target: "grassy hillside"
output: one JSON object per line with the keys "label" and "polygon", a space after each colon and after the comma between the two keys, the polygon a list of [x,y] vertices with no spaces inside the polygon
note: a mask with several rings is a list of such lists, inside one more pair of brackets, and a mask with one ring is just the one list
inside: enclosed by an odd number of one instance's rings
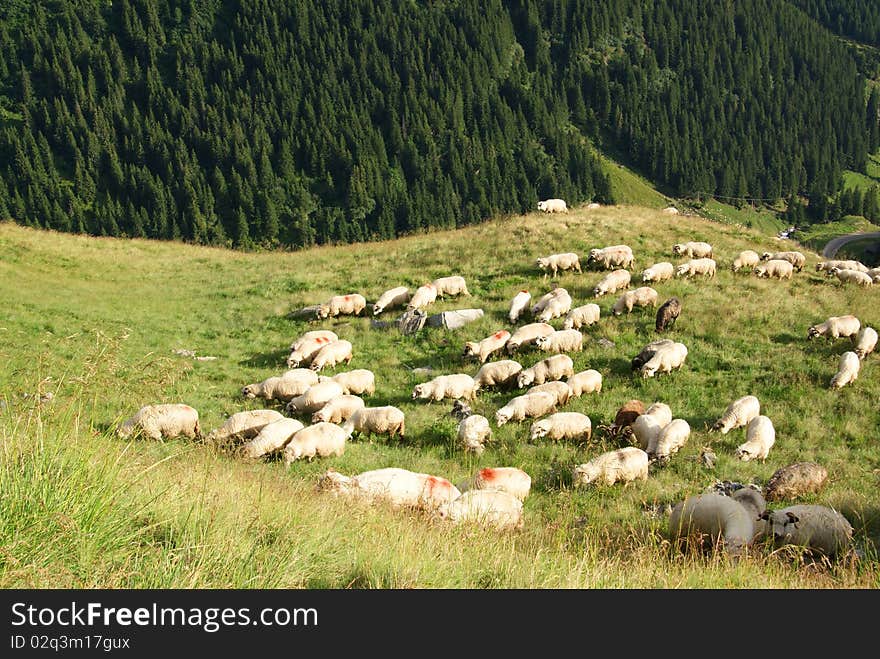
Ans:
{"label": "grassy hillside", "polygon": [[[880,326],[879,291],[847,288],[814,272],[815,252],[792,281],[768,281],[729,272],[729,262],[741,249],[776,250],[796,246],[753,230],[639,207],[618,206],[560,216],[514,216],[461,230],[424,234],[384,243],[318,248],[302,252],[250,254],[176,244],[69,236],[0,223],[0,270],[7,312],[0,323],[0,436],[3,448],[0,488],[0,587],[426,588],[877,588],[880,532],[876,430],[880,427],[878,357],[871,354],[855,384],[834,392],[827,385],[848,342],[806,341],[807,327],[832,315],[856,313],[866,325]],[[602,392],[575,399],[563,409],[587,413],[593,421],[594,440],[589,446],[529,444],[527,423],[495,427],[493,414],[514,392],[482,392],[473,408],[493,420],[494,440],[480,458],[464,455],[455,445],[451,401],[431,404],[411,400],[415,367],[432,367],[435,374],[478,370],[461,357],[463,344],[509,326],[506,311],[515,292],[526,287],[537,297],[551,286],[533,265],[539,255],[626,242],[636,253],[635,273],[655,261],[672,260],[671,244],[690,239],[711,241],[720,267],[715,279],[658,283],[661,300],[677,294],[685,308],[670,336],[687,344],[690,353],[681,371],[646,381],[630,373],[629,360],[654,337],[652,310],[614,318],[609,311],[616,295],[597,299],[603,318],[585,332],[585,349],[573,355],[576,371],[595,367],[605,376]],[[405,442],[354,440],[341,457],[285,466],[278,461],[247,463],[192,441],[120,441],[111,429],[146,403],[187,402],[198,409],[206,432],[237,411],[267,406],[240,398],[241,386],[282,372],[289,345],[302,331],[329,327],[355,345],[351,368],[372,368],[378,388],[369,405],[397,404],[408,416]],[[704,490],[717,480],[764,483],[776,468],[800,460],[817,460],[830,471],[828,487],[804,500],[839,507],[853,524],[863,560],[807,568],[796,553],[760,547],[739,562],[673,551],[667,539],[664,506]],[[313,490],[317,478],[329,465],[346,474],[392,465],[428,472],[460,482],[483,466],[520,466],[534,478],[521,532],[505,533],[447,525],[419,514],[346,504]],[[693,428],[688,444],[644,483],[577,490],[570,486],[571,467],[615,446],[598,429],[630,398],[665,402]],[[454,272],[465,276],[473,297],[437,303],[431,310],[484,307],[485,318],[459,330],[426,329],[413,336],[371,328],[368,317],[318,322],[291,319],[290,312],[340,293],[359,291],[371,301],[391,286],[418,284]],[[729,402],[748,393],[756,394],[777,428],[777,440],[766,463],[738,462],[733,456],[744,431],[718,435],[706,431]],[[592,301],[590,292],[601,272],[559,276],[577,305]],[[702,467],[697,457],[705,445],[719,456],[714,469]],[[199,361],[173,353],[186,348],[217,360]],[[515,356],[526,367],[544,353],[526,351]]]}

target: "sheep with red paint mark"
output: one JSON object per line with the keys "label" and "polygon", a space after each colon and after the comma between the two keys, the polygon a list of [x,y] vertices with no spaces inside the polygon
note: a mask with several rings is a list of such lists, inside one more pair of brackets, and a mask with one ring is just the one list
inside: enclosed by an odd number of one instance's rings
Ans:
{"label": "sheep with red paint mark", "polygon": [[481,364],[486,362],[493,353],[503,350],[507,342],[510,338],[511,334],[508,330],[500,330],[487,337],[479,341],[473,341],[465,342],[463,352],[463,357],[477,359]]}

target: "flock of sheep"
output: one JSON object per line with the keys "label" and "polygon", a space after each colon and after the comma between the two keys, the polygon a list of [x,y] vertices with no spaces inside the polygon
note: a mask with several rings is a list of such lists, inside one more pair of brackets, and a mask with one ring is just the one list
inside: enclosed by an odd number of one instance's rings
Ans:
{"label": "flock of sheep", "polygon": [[[570,353],[582,350],[583,330],[599,322],[601,311],[594,301],[577,306],[567,290],[557,285],[535,301],[526,289],[514,294],[507,317],[513,326],[527,317],[530,322],[463,343],[462,358],[480,364],[475,374],[461,372],[440,375],[414,386],[412,400],[453,401],[453,415],[458,419],[457,442],[462,451],[482,454],[493,433],[490,420],[469,408],[482,390],[522,390],[494,413],[495,426],[530,421],[530,440],[589,442],[594,428],[588,415],[561,410],[572,398],[602,392],[602,374],[594,368],[575,373]],[[342,455],[353,435],[405,437],[405,412],[394,406],[370,406],[364,399],[376,391],[376,377],[366,368],[326,375],[322,371],[353,361],[354,345],[329,329],[307,331],[291,344],[285,373],[242,387],[242,398],[281,402],[285,413],[267,408],[238,412],[206,436],[209,441],[251,460],[280,455],[288,466],[298,460]],[[824,506],[797,505],[774,511],[766,509],[766,500],[781,500],[819,489],[827,476],[818,464],[802,463],[778,470],[763,493],[752,488],[699,494],[677,504],[670,515],[669,532],[672,539],[719,542],[734,555],[765,537],[835,555],[850,549],[853,529],[840,513]],[[417,508],[452,522],[474,520],[506,529],[523,526],[523,502],[531,487],[531,476],[516,467],[484,468],[459,486],[442,477],[389,467],[346,477],[330,467],[319,480],[319,488],[341,496]],[[600,454],[573,469],[572,480],[575,488],[601,482],[608,486],[648,478],[650,464],[665,465],[687,442],[692,429],[684,418],[674,418],[669,406],[658,401],[646,408],[639,400],[623,405],[609,431],[627,437],[630,445]],[[686,260],[681,263],[659,262],[643,269],[638,277],[642,285],[632,289],[634,256],[629,245],[614,245],[590,250],[585,265],[608,272],[592,290],[594,298],[620,293],[610,310],[616,317],[639,307],[657,307],[660,297],[652,285],[674,278],[715,277],[717,265],[710,243],[693,241],[672,245],[671,254]],[[739,460],[766,460],[777,436],[771,418],[761,414],[759,398],[750,394],[730,403],[711,429],[724,434],[742,427],[746,436],[734,453]],[[185,404],[146,405],[117,428],[122,438],[137,433],[156,439],[175,437],[203,438],[197,410]],[[854,349],[843,354],[830,386],[835,389],[852,383],[877,342],[877,332],[849,315],[830,318],[809,328],[807,337],[850,338]],[[384,291],[371,307],[374,316],[396,309],[424,309],[443,297],[470,296],[464,276],[441,277],[414,290],[401,286]],[[805,266],[804,254],[793,251],[761,254],[747,249],[731,260],[732,271],[788,280]],[[689,351],[683,343],[663,338],[648,343],[632,360],[632,370],[647,378],[675,371],[683,366]],[[880,284],[880,272],[853,261],[824,261],[816,267],[844,283]],[[358,293],[336,295],[316,307],[316,320],[363,314],[367,298]],[[576,253],[560,253],[539,257],[534,264],[546,276],[583,271]],[[659,334],[668,330],[681,312],[681,302],[673,296],[657,309],[655,328]],[[538,206],[543,212],[569,212],[563,200],[544,200]],[[514,358],[529,351],[550,353],[526,367]],[[550,323],[560,318],[560,330]]]}

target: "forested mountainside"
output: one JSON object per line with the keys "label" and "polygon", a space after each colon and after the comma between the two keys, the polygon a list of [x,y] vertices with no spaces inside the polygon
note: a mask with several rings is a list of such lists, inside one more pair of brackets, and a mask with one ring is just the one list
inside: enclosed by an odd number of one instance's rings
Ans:
{"label": "forested mountainside", "polygon": [[864,0],[788,0],[793,4],[801,9],[837,34],[871,45],[880,46],[880,3]]}
{"label": "forested mountainside", "polygon": [[843,169],[864,170],[867,154],[880,146],[876,121],[880,98],[865,93],[866,81],[847,46],[833,34],[816,8],[812,17],[796,5],[832,5],[836,3],[676,0],[511,0],[412,2],[401,0],[229,0],[1,0],[0,5],[0,215],[33,226],[101,235],[177,238],[200,243],[271,247],[388,238],[423,228],[468,225],[494,215],[533,209],[541,197],[612,203],[616,197],[595,149],[618,154],[676,196],[774,200],[800,194],[818,201],[838,192]]}

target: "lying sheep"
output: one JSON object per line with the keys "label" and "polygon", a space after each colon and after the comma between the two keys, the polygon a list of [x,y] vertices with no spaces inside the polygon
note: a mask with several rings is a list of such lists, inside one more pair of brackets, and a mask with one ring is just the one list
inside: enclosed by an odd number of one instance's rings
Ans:
{"label": "lying sheep", "polygon": [[854,346],[853,350],[862,361],[875,350],[878,339],[878,332],[869,326],[865,326],[860,329],[859,333],[855,337],[851,337],[853,340]]}
{"label": "lying sheep", "polygon": [[527,418],[536,418],[556,411],[556,396],[548,392],[536,392],[531,394],[524,394],[513,398],[506,404],[496,411],[495,416],[496,423],[499,427],[510,421],[520,422]]}
{"label": "lying sheep", "polygon": [[285,417],[265,425],[255,437],[241,447],[240,454],[243,458],[256,459],[273,454],[283,448],[294,434],[306,426],[298,420]]}
{"label": "lying sheep", "polygon": [[141,408],[117,428],[116,433],[118,437],[123,438],[142,436],[153,440],[171,439],[184,436],[190,439],[198,439],[202,438],[198,411],[188,404],[166,404],[146,405]]}
{"label": "lying sheep", "polygon": [[417,288],[407,305],[407,310],[423,309],[436,301],[438,295],[437,290],[432,284],[428,283]]}
{"label": "lying sheep", "polygon": [[332,296],[326,303],[320,305],[317,310],[317,318],[322,319],[344,315],[359,315],[366,306],[366,300],[362,294],[353,293],[352,294]]}
{"label": "lying sheep", "polygon": [[210,432],[206,439],[218,445],[234,444],[251,439],[256,436],[263,427],[271,422],[284,418],[279,411],[268,409],[259,409],[238,412],[229,416],[222,426]]}
{"label": "lying sheep", "polygon": [[590,250],[588,258],[588,264],[593,264],[605,269],[614,269],[618,268],[627,269],[632,267],[634,262],[634,258],[632,250],[628,245],[614,245],[601,248],[594,248]]}
{"label": "lying sheep", "polygon": [[538,385],[533,386],[526,390],[525,394],[529,394],[539,392],[548,392],[555,396],[557,406],[564,406],[568,402],[572,395],[571,389],[566,382],[559,380],[554,380]]}
{"label": "lying sheep", "polygon": [[672,253],[677,256],[685,256],[692,259],[713,258],[713,249],[710,243],[700,241],[687,241],[689,242],[673,244]]}
{"label": "lying sheep", "polygon": [[554,327],[548,323],[544,322],[537,322],[524,325],[516,329],[508,340],[505,347],[506,351],[511,354],[525,346],[533,345],[538,337],[548,335],[556,331]]}
{"label": "lying sheep", "polygon": [[658,292],[654,289],[650,287],[640,287],[633,290],[627,291],[618,298],[612,307],[612,311],[615,316],[619,316],[625,313],[631,313],[634,307],[656,307],[658,299]]}
{"label": "lying sheep", "polygon": [[323,336],[318,336],[298,341],[295,347],[292,348],[286,360],[286,364],[291,370],[303,365],[309,365],[320,349],[334,341],[338,340]]}
{"label": "lying sheep", "polygon": [[794,269],[798,272],[801,272],[806,262],[806,258],[803,253],[796,251],[784,251],[775,253],[765,252],[761,255],[761,261],[782,260],[791,263]]}
{"label": "lying sheep", "polygon": [[258,383],[250,384],[243,387],[241,393],[243,397],[247,399],[262,398],[268,400],[277,400],[286,402],[303,393],[310,387],[318,382],[318,375],[310,369],[300,368],[294,368],[285,372],[280,376],[273,376]]}
{"label": "lying sheep", "polygon": [[366,395],[373,395],[375,392],[375,374],[371,371],[367,369],[353,369],[355,370],[338,373],[331,377],[323,376],[319,376],[319,382],[330,380],[337,382],[342,388],[343,394]]}
{"label": "lying sheep", "polygon": [[851,283],[866,287],[872,286],[874,282],[872,277],[866,273],[855,270],[835,268],[837,267],[831,269],[830,274],[836,277],[842,284],[849,284]]}
{"label": "lying sheep", "polygon": [[353,347],[350,341],[340,339],[329,343],[318,351],[313,358],[310,365],[310,369],[318,373],[325,368],[329,367],[331,368],[343,362],[347,365],[350,363],[353,357]]}
{"label": "lying sheep", "polygon": [[438,298],[461,295],[466,296],[471,296],[470,292],[468,291],[465,278],[459,275],[454,275],[435,279],[431,284],[436,290]]}
{"label": "lying sheep", "polygon": [[680,300],[676,297],[672,297],[664,302],[660,307],[657,312],[655,320],[655,331],[659,332],[663,332],[672,327],[675,323],[681,312],[682,306]]}
{"label": "lying sheep", "polygon": [[539,201],[537,205],[538,209],[546,213],[568,213],[568,208],[566,203],[563,199],[555,198],[548,199]]}
{"label": "lying sheep", "polygon": [[571,396],[578,397],[583,394],[596,393],[600,393],[602,389],[602,376],[600,372],[594,369],[589,369],[576,373],[568,378],[566,382],[571,392]]}
{"label": "lying sheep", "polygon": [[366,471],[348,478],[334,469],[328,469],[320,478],[318,484],[319,490],[332,492],[335,496],[345,496],[366,501],[371,504],[386,503],[396,507],[407,507],[431,511],[458,498],[461,493],[451,482],[444,478],[394,467]]}
{"label": "lying sheep", "polygon": [[537,337],[535,342],[537,349],[546,352],[560,353],[582,351],[583,336],[579,330],[575,329],[562,329],[546,336]]}
{"label": "lying sheep", "polygon": [[578,255],[574,252],[553,254],[536,258],[536,265],[544,274],[545,279],[550,274],[556,278],[558,271],[572,271],[581,273],[582,271]]}
{"label": "lying sheep", "polygon": [[795,499],[804,495],[817,493],[825,486],[828,476],[827,469],[817,463],[806,461],[791,464],[777,469],[768,481],[764,489],[764,495],[767,501],[778,501],[788,499]]}
{"label": "lying sheep", "polygon": [[457,430],[457,438],[459,445],[463,448],[465,452],[471,452],[481,456],[484,450],[484,444],[492,439],[492,433],[488,419],[484,416],[475,414],[471,414],[460,420]]}
{"label": "lying sheep", "polygon": [[600,306],[594,303],[590,303],[571,309],[566,315],[563,324],[563,329],[580,329],[581,327],[593,325],[600,319]]}
{"label": "lying sheep", "polygon": [[668,262],[658,262],[641,271],[641,280],[643,283],[660,282],[672,279],[674,272],[674,267],[672,263]]}
{"label": "lying sheep", "polygon": [[511,302],[508,315],[510,322],[513,323],[517,322],[519,318],[529,306],[532,296],[528,290],[520,290],[514,297]]}
{"label": "lying sheep", "polygon": [[319,410],[329,401],[344,394],[342,387],[340,384],[332,380],[329,380],[313,385],[307,389],[305,393],[295,397],[289,401],[285,407],[285,412],[290,415],[308,414],[310,415]]}
{"label": "lying sheep", "polygon": [[757,397],[750,395],[746,395],[731,402],[727,407],[724,412],[716,421],[713,425],[710,430],[715,431],[720,431],[721,434],[726,434],[731,430],[741,427],[747,426],[749,422],[760,415],[760,403]]}
{"label": "lying sheep", "polygon": [[482,364],[494,353],[503,350],[511,336],[510,332],[506,330],[499,330],[493,334],[479,341],[473,342],[465,342],[463,352],[465,358],[473,358],[477,360]]}
{"label": "lying sheep", "polygon": [[635,371],[641,368],[646,362],[652,358],[657,351],[661,347],[673,345],[675,342],[670,339],[659,339],[649,343],[641,350],[639,354],[632,358],[631,363],[631,370]]}
{"label": "lying sheep", "polygon": [[697,258],[688,261],[677,266],[675,272],[675,277],[685,277],[689,278],[695,276],[705,276],[710,278],[715,276],[716,272],[716,262],[710,258]]}
{"label": "lying sheep", "polygon": [[365,401],[357,395],[347,394],[343,394],[326,402],[322,407],[312,414],[311,421],[313,424],[318,422],[341,423],[351,417],[354,412],[366,406]]}
{"label": "lying sheep", "polygon": [[507,492],[499,490],[471,490],[464,493],[452,502],[440,506],[437,511],[437,515],[440,519],[447,520],[454,523],[475,522],[482,525],[493,526],[503,530],[521,529],[523,525],[523,503],[513,495]]}
{"label": "lying sheep", "polygon": [[601,279],[593,289],[593,294],[596,298],[628,288],[630,284],[631,276],[627,270],[618,269],[620,270],[614,270]]}
{"label": "lying sheep", "polygon": [[461,398],[468,400],[475,400],[477,389],[475,379],[468,374],[462,373],[438,376],[426,382],[418,384],[414,387],[411,396],[413,400],[418,399],[434,401],[440,401],[446,398],[456,399]]}
{"label": "lying sheep", "polygon": [[640,367],[640,373],[643,378],[653,377],[656,373],[670,373],[674,370],[681,368],[688,354],[688,348],[682,343],[677,342],[670,345],[659,346],[654,354]]}
{"label": "lying sheep", "polygon": [[840,356],[838,370],[832,378],[829,385],[833,389],[838,389],[852,383],[858,378],[861,362],[857,354],[852,351],[847,351]]}
{"label": "lying sheep", "polygon": [[781,280],[786,279],[791,279],[794,268],[790,262],[785,260],[770,260],[755,267],[753,271],[758,278],[777,278]]}
{"label": "lying sheep", "polygon": [[647,481],[649,460],[646,452],[636,447],[629,446],[603,453],[585,463],[575,466],[573,473],[573,483],[575,487],[585,486],[595,482],[610,486],[620,482],[625,484],[639,479]]}
{"label": "lying sheep", "polygon": [[812,339],[820,336],[824,336],[831,340],[843,337],[847,337],[851,338],[858,335],[861,328],[861,322],[855,315],[845,315],[843,316],[834,316],[827,318],[824,322],[811,326],[808,330],[808,339]]}
{"label": "lying sheep", "polygon": [[355,432],[370,437],[374,435],[388,435],[392,440],[397,436],[405,438],[405,413],[395,406],[380,406],[378,407],[365,407],[355,411],[343,424],[342,428],[350,434]]}
{"label": "lying sheep", "polygon": [[690,435],[691,429],[686,420],[682,419],[674,419],[664,426],[655,437],[653,442],[647,449],[649,460],[664,464],[685,445]]}
{"label": "lying sheep", "polygon": [[758,459],[765,462],[771,448],[775,442],[775,429],[771,420],[766,415],[758,415],[749,422],[746,427],[746,441],[735,449],[735,457],[743,461]]}
{"label": "lying sheep", "polygon": [[672,510],[669,520],[669,535],[671,540],[681,546],[689,544],[703,550],[710,547],[718,547],[720,542],[730,556],[739,557],[756,538],[755,523],[749,510],[734,498],[721,494],[711,492],[690,497],[679,503]]}
{"label": "lying sheep", "polygon": [[474,377],[476,391],[484,387],[512,387],[516,382],[516,377],[523,368],[521,364],[513,360],[501,360],[494,362],[490,362],[482,365]]}
{"label": "lying sheep", "polygon": [[518,467],[488,467],[479,470],[470,481],[459,487],[462,492],[477,490],[493,490],[507,492],[523,502],[529,494],[532,480],[528,473]]}
{"label": "lying sheep", "polygon": [[772,538],[775,546],[793,545],[802,547],[831,558],[839,557],[850,553],[853,547],[853,528],[849,521],[839,512],[828,506],[799,504],[773,511],[765,511],[761,519],[765,521],[765,534]]}
{"label": "lying sheep", "polygon": [[552,380],[560,380],[567,377],[571,377],[574,374],[572,358],[564,354],[555,354],[539,362],[528,368],[524,368],[517,376],[517,384],[518,388],[523,388],[532,384],[540,384]]}
{"label": "lying sheep", "polygon": [[530,429],[530,441],[534,442],[539,439],[545,438],[556,441],[565,440],[572,440],[585,443],[590,441],[592,434],[592,426],[590,418],[586,415],[578,412],[557,412],[532,423]]}
{"label": "lying sheep", "polygon": [[407,286],[398,286],[384,292],[373,305],[372,310],[374,316],[382,313],[386,310],[401,307],[405,307],[412,297],[412,294]]}
{"label": "lying sheep", "polygon": [[546,323],[555,318],[563,317],[570,311],[572,303],[572,299],[569,293],[565,289],[559,288],[554,290],[554,294],[543,306],[535,316],[537,321]]}
{"label": "lying sheep", "polygon": [[347,440],[351,435],[338,425],[328,422],[318,422],[312,425],[307,426],[294,433],[282,450],[285,466],[289,467],[294,461],[304,458],[310,460],[316,457],[342,456],[344,452]]}
{"label": "lying sheep", "polygon": [[758,265],[761,259],[757,252],[750,250],[745,250],[740,252],[736,258],[732,262],[731,268],[735,273],[745,269],[752,270]]}

